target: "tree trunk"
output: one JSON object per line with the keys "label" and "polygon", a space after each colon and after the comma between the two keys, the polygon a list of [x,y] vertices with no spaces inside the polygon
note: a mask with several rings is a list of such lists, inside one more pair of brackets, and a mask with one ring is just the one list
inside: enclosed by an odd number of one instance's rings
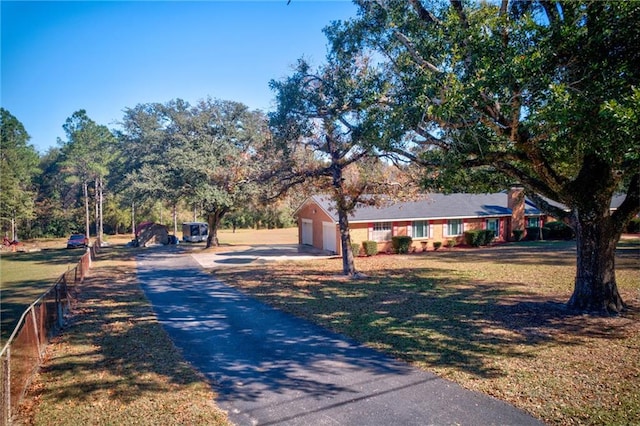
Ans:
{"label": "tree trunk", "polygon": [[173,207],[172,216],[174,228],[174,236],[177,236],[178,232],[177,217],[177,203],[173,203]]}
{"label": "tree trunk", "polygon": [[343,268],[343,274],[353,276],[357,274],[356,270],[351,242],[348,218],[348,213],[343,209],[339,208],[338,212],[339,222],[339,226],[341,241],[342,258]]}
{"label": "tree trunk", "polygon": [[347,198],[345,193],[343,173],[343,169],[340,163],[338,153],[334,151],[332,154],[332,185],[334,189],[335,199],[338,215],[339,228],[341,240],[343,271],[344,275],[352,276],[356,275],[355,265],[351,243],[348,217],[349,211],[347,207]]}
{"label": "tree trunk", "polygon": [[131,214],[132,226],[132,231],[133,237],[135,240],[136,234],[135,213],[135,202],[132,202]]}
{"label": "tree trunk", "polygon": [[207,240],[206,248],[215,247],[219,246],[219,241],[217,236],[217,232],[222,218],[227,211],[223,209],[208,213],[208,218],[209,232]]}
{"label": "tree trunk", "polygon": [[568,303],[569,308],[585,311],[595,311],[613,313],[617,313],[624,309],[624,303],[618,291],[615,276],[615,254],[620,235],[611,225],[610,217],[577,213],[573,220],[576,234],[577,258],[577,269],[573,294]]}
{"label": "tree trunk", "polygon": [[95,209],[94,207],[95,215],[94,213],[95,230],[95,234],[98,239],[100,235],[99,230],[99,199],[98,201],[99,193],[99,183],[97,177],[94,182],[94,198],[95,200],[94,205]]}
{"label": "tree trunk", "polygon": [[89,238],[90,236],[90,217],[89,208],[88,187],[88,183],[87,181],[83,181],[83,192],[85,208],[85,229],[86,237]]}
{"label": "tree trunk", "polygon": [[99,207],[99,216],[98,223],[99,221],[98,232],[98,236],[99,242],[103,240],[104,229],[103,216],[103,204],[104,200],[103,193],[103,178],[100,176],[98,201]]}
{"label": "tree trunk", "polygon": [[11,241],[18,241],[16,220],[15,209],[12,213],[11,222],[11,231],[12,237]]}

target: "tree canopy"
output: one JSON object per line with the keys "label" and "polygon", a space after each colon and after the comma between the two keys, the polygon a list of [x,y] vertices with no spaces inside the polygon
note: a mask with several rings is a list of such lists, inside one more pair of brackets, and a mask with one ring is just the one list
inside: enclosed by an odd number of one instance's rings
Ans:
{"label": "tree canopy", "polygon": [[12,240],[17,239],[16,220],[21,219],[27,219],[33,217],[33,211],[35,196],[33,185],[33,179],[39,172],[38,166],[39,156],[34,147],[28,143],[30,138],[22,123],[8,111],[0,107],[0,216],[3,222],[7,221],[11,223]]}
{"label": "tree canopy", "polygon": [[268,137],[266,118],[259,112],[249,110],[243,103],[206,99],[193,106],[182,100],[176,100],[163,104],[140,105],[125,112],[122,138],[129,163],[127,181],[132,192],[147,198],[161,197],[176,203],[181,200],[196,204],[204,211],[210,226],[207,246],[218,245],[217,230],[224,216],[231,211],[246,204],[253,198],[257,197],[261,188],[256,178],[268,163],[266,157],[270,154],[262,148]]}
{"label": "tree canopy", "polygon": [[[76,183],[81,187],[84,200],[85,212],[85,235],[90,236],[89,194],[88,186],[91,181],[96,183],[97,212],[101,210],[100,203],[101,198],[98,194],[104,178],[109,174],[109,163],[113,160],[115,144],[115,138],[106,126],[98,124],[90,118],[85,110],[78,110],[67,119],[63,127],[67,137],[67,141],[61,141],[61,169],[67,178],[67,182]],[[96,235],[100,235],[101,231],[98,225]],[[96,225],[100,221],[96,214]]]}
{"label": "tree canopy", "polygon": [[406,189],[410,186],[399,184],[398,179],[390,179],[389,169],[380,161],[386,154],[385,148],[388,141],[385,129],[379,126],[387,110],[384,102],[387,86],[368,57],[362,56],[345,62],[339,55],[329,55],[326,64],[314,70],[306,60],[299,60],[294,72],[289,78],[269,83],[276,93],[277,109],[269,115],[273,135],[274,149],[280,153],[281,166],[277,168],[276,178],[283,191],[306,182],[311,182],[317,189],[330,195],[338,214],[344,275],[356,275],[349,230],[349,217],[359,204],[377,204],[382,202],[379,195]]}
{"label": "tree canopy", "polygon": [[[481,180],[500,185],[509,182],[523,185],[540,206],[556,217],[567,220],[576,228],[578,247],[578,271],[570,306],[587,309],[618,311],[624,306],[615,286],[614,259],[615,246],[626,223],[640,211],[640,145],[638,127],[640,68],[640,29],[635,23],[640,17],[640,6],[634,2],[595,2],[513,1],[470,3],[453,0],[449,2],[357,2],[360,8],[359,18],[327,29],[335,50],[347,55],[377,52],[394,88],[392,118],[385,126],[403,130],[397,134],[412,135],[411,144],[396,142],[395,151],[424,165],[427,182],[444,190]],[[626,199],[616,211],[610,212],[611,197],[618,192],[626,193]]]}

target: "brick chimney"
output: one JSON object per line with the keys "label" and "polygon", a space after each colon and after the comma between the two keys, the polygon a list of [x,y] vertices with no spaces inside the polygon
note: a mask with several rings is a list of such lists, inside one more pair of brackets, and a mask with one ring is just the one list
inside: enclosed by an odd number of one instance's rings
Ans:
{"label": "brick chimney", "polygon": [[508,192],[508,207],[511,211],[511,220],[508,238],[512,240],[513,230],[525,230],[525,200],[523,187],[513,187]]}

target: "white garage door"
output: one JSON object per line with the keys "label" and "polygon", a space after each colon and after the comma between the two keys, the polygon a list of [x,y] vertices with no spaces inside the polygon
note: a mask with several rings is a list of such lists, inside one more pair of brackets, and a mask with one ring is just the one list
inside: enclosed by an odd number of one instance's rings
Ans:
{"label": "white garage door", "polygon": [[328,222],[323,222],[323,249],[330,252],[337,253],[336,236],[336,227],[334,223]]}
{"label": "white garage door", "polygon": [[302,219],[302,239],[301,243],[304,245],[313,245],[313,223],[311,219]]}

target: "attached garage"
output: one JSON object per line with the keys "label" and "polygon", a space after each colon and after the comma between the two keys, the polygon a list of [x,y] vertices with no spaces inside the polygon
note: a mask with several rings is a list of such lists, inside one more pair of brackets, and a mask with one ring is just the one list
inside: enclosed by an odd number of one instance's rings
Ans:
{"label": "attached garage", "polygon": [[301,245],[308,245],[313,246],[313,221],[310,219],[301,219]]}
{"label": "attached garage", "polygon": [[318,249],[338,253],[339,248],[336,243],[337,239],[337,233],[336,222],[333,218],[330,212],[326,211],[318,206],[318,204],[313,202],[313,198],[309,198],[308,201],[298,208],[295,213],[298,223],[298,240],[300,245],[309,245]]}
{"label": "attached garage", "polygon": [[336,226],[334,222],[323,222],[322,225],[323,237],[322,242],[323,240],[323,250],[333,253],[338,253],[337,247],[336,236],[337,232],[336,230]]}

